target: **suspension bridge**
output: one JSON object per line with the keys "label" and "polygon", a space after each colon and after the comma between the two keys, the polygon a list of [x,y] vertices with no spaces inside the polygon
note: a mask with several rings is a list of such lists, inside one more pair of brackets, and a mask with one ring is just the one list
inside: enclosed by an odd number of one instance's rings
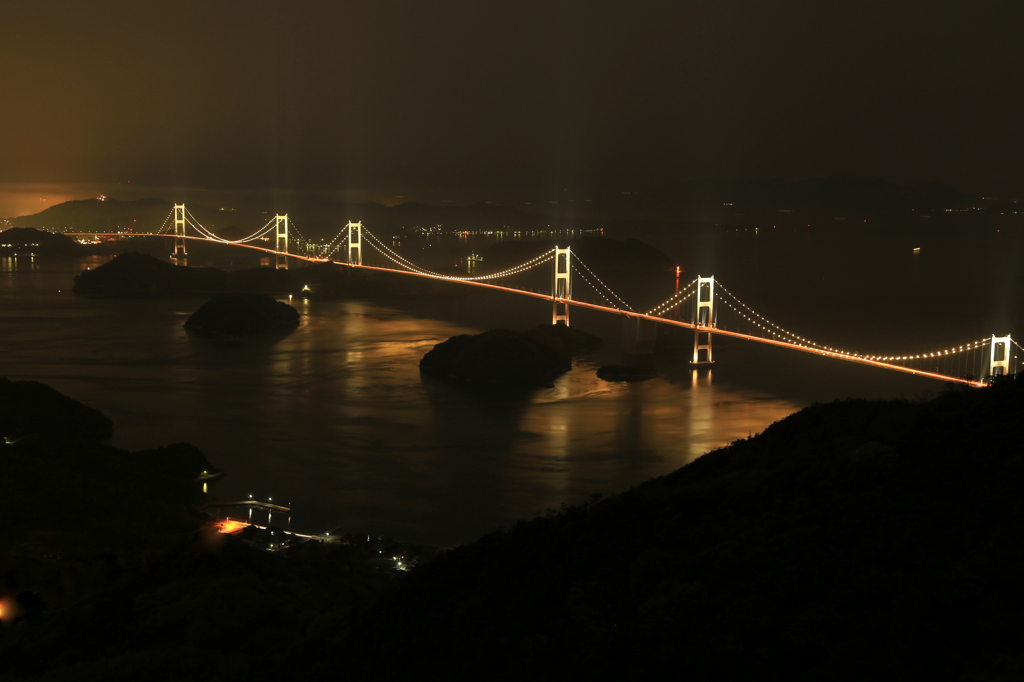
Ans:
{"label": "suspension bridge", "polygon": [[[552,324],[569,324],[571,306],[621,315],[634,324],[633,343],[653,345],[654,324],[667,325],[694,330],[693,366],[713,365],[713,336],[730,337],[920,376],[974,386],[985,386],[993,377],[1017,373],[1024,348],[1008,335],[977,337],[955,346],[912,353],[870,354],[841,349],[818,343],[777,325],[742,302],[714,277],[698,277],[680,286],[678,269],[674,295],[647,311],[636,310],[611,289],[569,248],[552,248],[520,264],[491,273],[465,276],[439,272],[417,265],[398,253],[359,222],[350,221],[328,242],[317,242],[304,238],[287,215],[278,214],[247,237],[231,240],[222,238],[196,220],[183,204],[175,205],[159,230],[149,233],[65,232],[74,236],[161,236],[175,239],[171,258],[184,266],[190,239],[254,249],[274,256],[274,268],[288,268],[288,259],[317,263],[331,263],[357,269],[402,274],[503,291],[552,301]],[[538,288],[536,279],[526,282],[524,275],[540,273],[547,282]],[[578,292],[583,286],[595,300],[585,300]],[[376,261],[364,263],[364,245]]]}

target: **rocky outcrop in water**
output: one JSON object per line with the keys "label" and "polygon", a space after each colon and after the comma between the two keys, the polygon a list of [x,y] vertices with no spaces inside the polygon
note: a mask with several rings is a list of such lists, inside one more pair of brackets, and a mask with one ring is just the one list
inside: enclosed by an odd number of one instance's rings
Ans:
{"label": "rocky outcrop in water", "polygon": [[594,352],[600,349],[604,343],[603,339],[595,335],[577,328],[562,324],[544,324],[536,327],[526,332],[527,336],[552,348],[564,355],[572,356]]}
{"label": "rocky outcrop in water", "polygon": [[0,232],[0,256],[25,256],[29,255],[42,256],[64,256],[79,257],[86,253],[86,247],[65,235],[26,227],[24,228],[16,227]]}
{"label": "rocky outcrop in water", "polygon": [[74,278],[76,293],[107,296],[158,296],[203,293],[254,292],[280,294],[287,293],[308,297],[377,297],[417,293],[423,295],[430,292],[432,284],[420,282],[410,285],[410,278],[390,279],[383,277],[366,278],[352,273],[351,269],[335,263],[320,263],[296,267],[289,270],[267,267],[251,268],[229,272],[217,268],[180,266],[144,253],[129,252],[120,255],[92,270],[86,270]]}
{"label": "rocky outcrop in water", "polygon": [[437,345],[422,358],[419,368],[426,374],[456,383],[480,387],[551,387],[557,377],[572,368],[569,356],[526,334],[504,329],[496,329],[475,335],[459,335]]}
{"label": "rocky outcrop in water", "polygon": [[292,329],[299,325],[299,315],[294,307],[262,294],[223,294],[215,297],[202,306],[186,321],[184,326],[191,331],[218,336],[236,337]]}
{"label": "rocky outcrop in water", "polygon": [[179,267],[155,257],[140,253],[131,252],[123,254],[92,270],[86,270],[74,278],[74,291],[81,293],[95,293],[104,294],[115,293],[160,294],[185,292],[191,290],[194,284],[190,269]]}
{"label": "rocky outcrop in water", "polygon": [[265,267],[228,272],[213,267],[182,267],[143,253],[129,252],[120,255],[92,270],[87,270],[75,277],[74,291],[79,293],[125,295],[149,294],[154,295],[181,294],[195,292],[284,292],[296,289],[295,276],[288,271]]}

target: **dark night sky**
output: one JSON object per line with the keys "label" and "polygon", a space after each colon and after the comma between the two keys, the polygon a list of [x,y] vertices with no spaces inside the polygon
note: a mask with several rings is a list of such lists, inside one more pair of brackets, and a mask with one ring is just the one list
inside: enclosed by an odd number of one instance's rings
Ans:
{"label": "dark night sky", "polygon": [[590,0],[282,2],[237,1],[51,2],[5,2],[0,43],[0,215],[35,212],[56,200],[100,192],[123,199],[178,188],[356,191],[369,198],[499,200],[646,187],[691,178],[759,176],[798,179],[848,171],[904,182],[938,180],[977,194],[1024,197],[1023,3],[961,0],[826,2],[743,0],[676,2]]}

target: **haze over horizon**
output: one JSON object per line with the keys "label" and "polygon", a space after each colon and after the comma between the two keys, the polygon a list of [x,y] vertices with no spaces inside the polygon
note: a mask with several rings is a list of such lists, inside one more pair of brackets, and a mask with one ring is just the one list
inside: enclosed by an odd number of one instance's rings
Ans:
{"label": "haze over horizon", "polygon": [[1017,71],[1024,49],[1015,34],[1024,6],[1000,1],[825,4],[791,0],[768,4],[745,0],[677,4],[558,1],[506,4],[454,1],[442,3],[222,3],[103,0],[86,5],[57,0],[7,7],[0,61],[4,66],[4,107],[0,109],[0,217],[34,213],[61,201],[105,194],[124,199],[166,195],[175,188],[213,197],[323,192],[352,200],[519,203],[651,187],[690,179],[756,177],[798,180],[851,171],[903,183],[938,181],[979,196],[1024,197],[1024,172],[1018,159],[1024,133],[1015,116],[1021,87]]}

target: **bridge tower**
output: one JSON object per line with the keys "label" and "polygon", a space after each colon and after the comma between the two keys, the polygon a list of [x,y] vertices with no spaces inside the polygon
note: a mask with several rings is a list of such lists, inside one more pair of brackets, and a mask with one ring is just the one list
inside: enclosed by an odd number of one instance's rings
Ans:
{"label": "bridge tower", "polygon": [[186,218],[185,205],[174,205],[174,226],[175,230],[174,251],[171,257],[183,265],[187,255],[185,241]]}
{"label": "bridge tower", "polygon": [[289,252],[288,231],[289,222],[287,214],[283,215],[279,214],[275,216],[276,225],[275,234],[275,269],[288,269],[288,260],[287,256]]}
{"label": "bridge tower", "polygon": [[361,221],[355,222],[350,221],[347,223],[348,235],[348,263],[351,265],[362,265],[361,246],[361,234],[362,226]]}
{"label": "bridge tower", "polygon": [[[696,327],[694,331],[694,352],[691,364],[698,365],[708,365],[713,364],[712,345],[712,330],[715,324],[714,307],[714,276],[708,277],[697,276],[697,293],[694,323]],[[704,359],[701,359],[701,351],[705,351]]]}
{"label": "bridge tower", "polygon": [[552,299],[553,303],[553,311],[552,324],[563,324],[569,327],[569,306],[568,302],[571,298],[571,281],[570,277],[571,263],[571,252],[569,247],[562,249],[556,246],[554,250],[554,278]]}
{"label": "bridge tower", "polygon": [[991,341],[989,376],[993,377],[1008,374],[1010,367],[1010,352],[1011,336],[1007,335],[1002,337],[997,337],[993,335]]}

